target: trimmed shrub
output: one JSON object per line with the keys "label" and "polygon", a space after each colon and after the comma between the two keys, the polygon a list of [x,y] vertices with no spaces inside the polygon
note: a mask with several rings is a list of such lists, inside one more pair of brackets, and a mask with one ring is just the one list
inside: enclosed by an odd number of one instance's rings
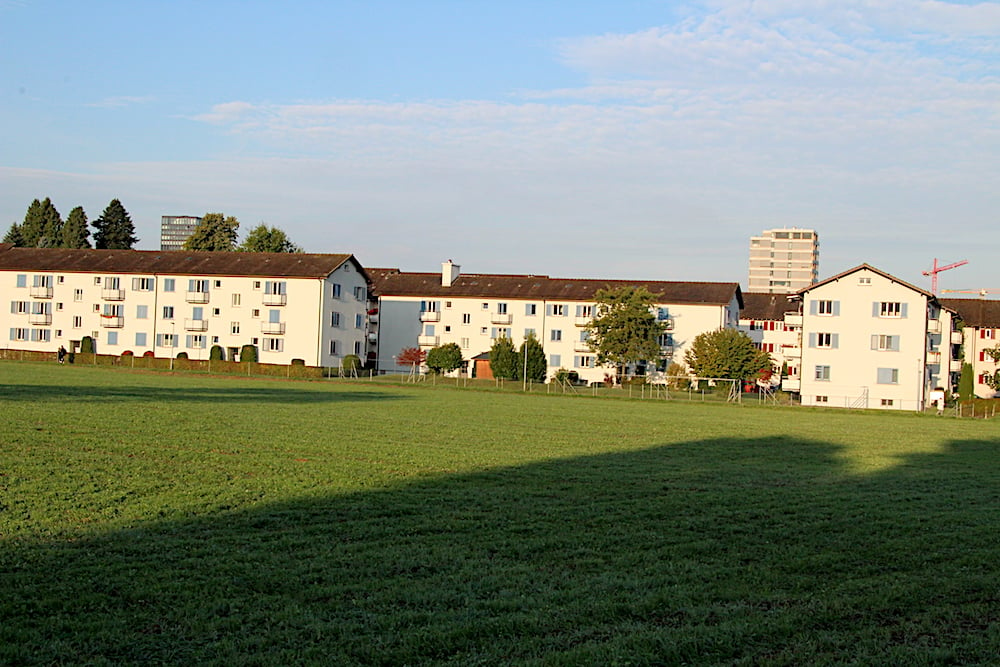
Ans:
{"label": "trimmed shrub", "polygon": [[148,351],[144,352],[142,356],[145,358],[151,358],[155,356],[154,352],[151,350],[146,350]]}
{"label": "trimmed shrub", "polygon": [[362,364],[360,358],[354,354],[345,356],[341,364],[341,375],[346,376],[353,374],[362,369]]}
{"label": "trimmed shrub", "polygon": [[210,355],[209,359],[213,361],[225,361],[225,353],[224,348],[219,345],[213,345],[210,351]]}
{"label": "trimmed shrub", "polygon": [[80,353],[87,354],[93,354],[95,351],[95,346],[93,338],[90,336],[85,336],[81,339],[80,348]]}
{"label": "trimmed shrub", "polygon": [[258,362],[258,354],[256,345],[243,345],[240,352],[240,362]]}
{"label": "trimmed shrub", "polygon": [[291,365],[296,366],[303,366],[306,364],[305,363],[304,359],[303,359],[296,358],[291,360]]}
{"label": "trimmed shrub", "polygon": [[176,358],[179,359],[188,359],[189,357],[188,353],[184,351],[182,351],[177,354]]}

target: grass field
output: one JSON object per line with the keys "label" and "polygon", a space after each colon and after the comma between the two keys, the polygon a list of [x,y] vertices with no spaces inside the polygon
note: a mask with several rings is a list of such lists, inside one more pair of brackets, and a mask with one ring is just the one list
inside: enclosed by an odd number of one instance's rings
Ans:
{"label": "grass field", "polygon": [[996,423],[917,415],[459,391],[445,387],[233,379],[145,374],[122,370],[5,362],[0,371],[0,664],[437,665],[610,665],[995,664],[1000,653],[1000,435]]}

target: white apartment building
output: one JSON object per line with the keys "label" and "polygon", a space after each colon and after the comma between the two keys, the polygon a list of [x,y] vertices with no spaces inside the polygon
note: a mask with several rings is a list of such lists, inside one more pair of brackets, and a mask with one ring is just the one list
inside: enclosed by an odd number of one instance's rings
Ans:
{"label": "white apartment building", "polygon": [[987,382],[987,378],[993,376],[1000,367],[986,351],[997,348],[1000,343],[1000,301],[984,299],[939,299],[943,306],[954,312],[964,327],[955,339],[958,344],[954,356],[959,371],[962,361],[972,364],[973,370],[975,396],[983,398],[990,398],[998,395]]}
{"label": "white apartment building", "polygon": [[0,298],[10,304],[2,345],[7,348],[54,352],[61,346],[74,351],[84,336],[92,336],[100,354],[120,354],[128,350],[138,356],[151,352],[158,357],[174,357],[183,350],[191,359],[207,359],[213,345],[224,347],[227,359],[236,360],[242,345],[256,345],[261,363],[287,364],[297,358],[312,366],[338,366],[345,355],[358,354],[363,360],[367,347],[367,274],[355,258],[348,254],[295,254],[219,252],[182,252],[21,248],[0,244]]}
{"label": "white apartment building", "polygon": [[819,249],[818,235],[814,230],[793,228],[764,230],[760,236],[752,237],[750,241],[748,291],[752,293],[789,293],[797,291],[818,281]]}
{"label": "white apartment building", "polygon": [[802,405],[912,410],[922,410],[931,389],[938,387],[951,388],[957,368],[952,359],[953,344],[961,339],[961,333],[954,330],[952,312],[942,307],[934,295],[865,264],[815,284],[798,292],[802,308],[800,316],[786,316],[786,322],[795,322],[801,317],[801,381],[786,380],[782,388],[800,391]]}
{"label": "white apartment building", "polygon": [[192,216],[161,216],[161,242],[160,249],[166,251],[181,250],[184,244],[192,234],[203,218]]}
{"label": "white apartment building", "polygon": [[[395,364],[395,357],[402,349],[418,346],[425,350],[447,343],[458,343],[466,362],[488,351],[498,337],[509,337],[518,347],[531,331],[542,344],[547,357],[549,378],[561,368],[577,372],[584,382],[602,382],[614,369],[596,365],[596,356],[587,344],[587,328],[594,314],[596,291],[626,285],[642,286],[660,297],[656,316],[668,326],[660,342],[666,358],[682,362],[685,349],[699,333],[736,326],[743,297],[738,283],[629,281],[550,278],[543,275],[461,274],[459,266],[449,261],[442,264],[441,273],[412,273],[391,269],[370,269],[373,296],[378,299],[379,332],[377,355],[380,370],[407,372],[409,367]],[[652,375],[655,368],[631,369]],[[472,363],[465,372],[472,373]]]}
{"label": "white apartment building", "polygon": [[772,384],[777,384],[780,378],[786,377],[797,381],[799,377],[801,354],[801,321],[798,298],[790,294],[766,293],[754,293],[748,292],[743,294],[744,306],[740,313],[739,329],[748,335],[757,347],[770,354],[776,369],[785,372],[776,374],[772,379]]}

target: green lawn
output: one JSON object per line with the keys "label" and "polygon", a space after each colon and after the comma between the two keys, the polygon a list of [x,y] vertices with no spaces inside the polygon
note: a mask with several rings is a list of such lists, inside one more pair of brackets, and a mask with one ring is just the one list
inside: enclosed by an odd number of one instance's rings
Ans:
{"label": "green lawn", "polygon": [[355,382],[299,382],[146,374],[124,370],[5,362],[0,369],[0,664],[441,665],[610,665],[995,664],[1000,653],[1000,435],[996,423],[919,415],[464,391],[451,388]]}

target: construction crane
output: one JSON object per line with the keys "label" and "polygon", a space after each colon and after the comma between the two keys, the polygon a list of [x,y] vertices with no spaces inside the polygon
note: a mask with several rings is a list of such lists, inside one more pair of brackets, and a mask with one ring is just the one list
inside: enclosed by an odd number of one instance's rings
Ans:
{"label": "construction crane", "polygon": [[938,274],[941,272],[962,266],[968,263],[968,261],[964,260],[944,266],[938,266],[938,259],[934,257],[932,270],[924,271],[923,270],[922,275],[927,276],[931,276],[931,291],[933,294],[937,294],[938,280]]}
{"label": "construction crane", "polygon": [[942,293],[957,293],[978,294],[983,299],[987,298],[988,294],[1000,293],[1000,289],[992,288],[983,288],[985,289],[971,290],[942,290]]}

